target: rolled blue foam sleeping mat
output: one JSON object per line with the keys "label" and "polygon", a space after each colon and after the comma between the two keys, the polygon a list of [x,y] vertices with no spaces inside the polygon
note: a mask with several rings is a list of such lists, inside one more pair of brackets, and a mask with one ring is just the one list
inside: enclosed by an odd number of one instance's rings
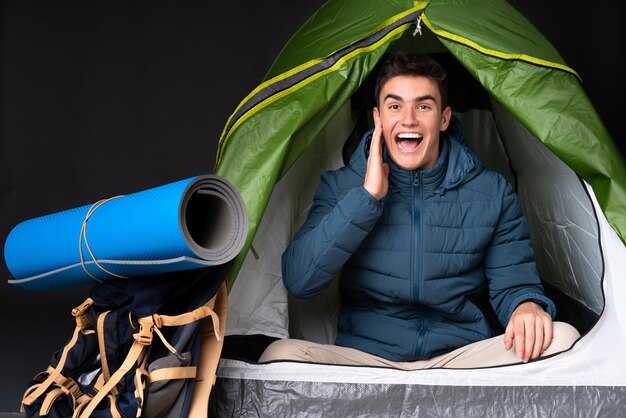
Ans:
{"label": "rolled blue foam sleeping mat", "polygon": [[248,218],[241,196],[231,183],[217,175],[202,175],[131,194],[103,200],[92,204],[24,221],[13,228],[6,240],[4,249],[6,263],[14,279],[7,283],[29,290],[42,291],[81,285],[112,278],[141,276],[224,264],[234,258],[242,249],[248,230]]}

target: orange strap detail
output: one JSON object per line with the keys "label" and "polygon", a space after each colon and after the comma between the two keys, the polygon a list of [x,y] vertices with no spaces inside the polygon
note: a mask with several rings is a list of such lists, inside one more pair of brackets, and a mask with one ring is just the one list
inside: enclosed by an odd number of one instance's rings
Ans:
{"label": "orange strap detail", "polygon": [[70,340],[63,350],[57,366],[52,370],[46,380],[39,385],[38,387],[22,400],[22,403],[26,405],[32,405],[38,397],[39,398],[57,378],[60,374],[65,364],[69,351],[73,348],[77,341],[81,328],[77,326],[74,331]]}
{"label": "orange strap detail", "polygon": [[183,379],[187,379],[196,378],[197,372],[197,368],[194,366],[190,366],[186,367],[176,367],[156,369],[149,373],[149,380],[151,383],[153,382],[165,380]]}
{"label": "orange strap detail", "polygon": [[[101,375],[105,382],[109,380],[110,376],[110,370],[108,364],[105,342],[104,327],[104,322],[106,317],[111,311],[106,311],[101,314],[98,317],[96,326],[99,350],[102,369],[102,373]],[[117,395],[117,389],[113,388],[111,392],[113,395]]]}
{"label": "orange strap detail", "polygon": [[228,301],[226,281],[223,281],[214,298],[207,304],[214,308],[217,321],[212,315],[212,322],[206,318],[202,320],[200,332],[201,332],[200,353],[197,368],[197,374],[192,396],[188,418],[206,418],[208,415],[208,402],[211,390],[215,382],[217,369],[223,345],[223,340],[219,336],[225,334],[226,323],[228,308]]}
{"label": "orange strap detail", "polygon": [[127,356],[122,364],[116,372],[111,377],[102,388],[85,407],[78,416],[81,418],[85,418],[90,416],[100,402],[110,393],[112,388],[116,386],[125,374],[130,371],[134,364],[141,361],[141,358],[147,350],[147,345],[142,344],[139,340],[136,340],[131,347]]}
{"label": "orange strap detail", "polygon": [[116,397],[111,394],[109,394],[110,406],[110,410],[112,418],[124,418],[120,412],[117,406]]}

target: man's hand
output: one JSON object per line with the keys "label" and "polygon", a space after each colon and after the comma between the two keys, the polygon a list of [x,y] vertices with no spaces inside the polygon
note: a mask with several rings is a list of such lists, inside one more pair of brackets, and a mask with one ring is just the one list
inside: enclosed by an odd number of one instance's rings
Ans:
{"label": "man's hand", "polygon": [[385,197],[388,191],[388,183],[389,165],[383,162],[382,148],[383,149],[382,129],[378,112],[374,112],[374,118],[375,128],[373,132],[370,148],[370,153],[368,158],[366,174],[364,184],[364,188],[376,199],[380,201]]}
{"label": "man's hand", "polygon": [[514,345],[517,356],[524,362],[537,358],[543,352],[547,349],[551,342],[552,338],[552,320],[549,314],[544,311],[541,306],[531,301],[526,301],[517,306],[512,315],[505,332],[504,337],[505,349],[510,350]]}

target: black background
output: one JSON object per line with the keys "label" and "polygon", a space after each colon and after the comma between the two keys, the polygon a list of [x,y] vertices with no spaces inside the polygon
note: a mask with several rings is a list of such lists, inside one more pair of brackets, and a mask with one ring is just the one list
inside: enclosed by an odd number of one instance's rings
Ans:
{"label": "black background", "polygon": [[[23,220],[91,203],[102,198],[139,191],[196,175],[212,172],[217,141],[227,119],[242,99],[258,84],[287,40],[321,4],[322,0],[301,1],[225,2],[130,1],[126,2],[4,0],[0,10],[0,237],[3,245],[9,230]],[[570,66],[580,73],[585,90],[624,155],[623,97],[624,93],[623,73],[618,64],[624,51],[624,5],[618,1],[591,3],[581,1],[510,1],[552,41]],[[62,346],[74,327],[69,311],[87,296],[88,286],[45,293],[30,293],[5,284],[10,277],[3,258],[0,267],[0,411],[17,411],[23,387],[33,375],[47,366],[51,353]]]}

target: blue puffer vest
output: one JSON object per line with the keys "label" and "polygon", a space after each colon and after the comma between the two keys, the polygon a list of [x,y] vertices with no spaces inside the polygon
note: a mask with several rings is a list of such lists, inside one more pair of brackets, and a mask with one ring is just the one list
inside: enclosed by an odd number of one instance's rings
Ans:
{"label": "blue puffer vest", "polygon": [[507,181],[500,175],[484,168],[476,155],[464,145],[458,120],[454,119],[451,127],[442,136],[438,161],[433,168],[413,171],[400,169],[384,155],[390,165],[389,192],[380,203],[363,188],[371,131],[364,137],[348,166],[324,174],[305,223],[283,254],[283,282],[294,296],[304,298],[315,296],[327,288],[335,275],[341,271],[341,289],[342,301],[336,344],[354,348],[396,361],[412,361],[428,358],[495,335],[481,307],[486,292],[501,324],[505,327],[516,305],[526,300],[538,301],[554,318],[554,304],[544,296],[534,261],[528,228],[518,200]]}

